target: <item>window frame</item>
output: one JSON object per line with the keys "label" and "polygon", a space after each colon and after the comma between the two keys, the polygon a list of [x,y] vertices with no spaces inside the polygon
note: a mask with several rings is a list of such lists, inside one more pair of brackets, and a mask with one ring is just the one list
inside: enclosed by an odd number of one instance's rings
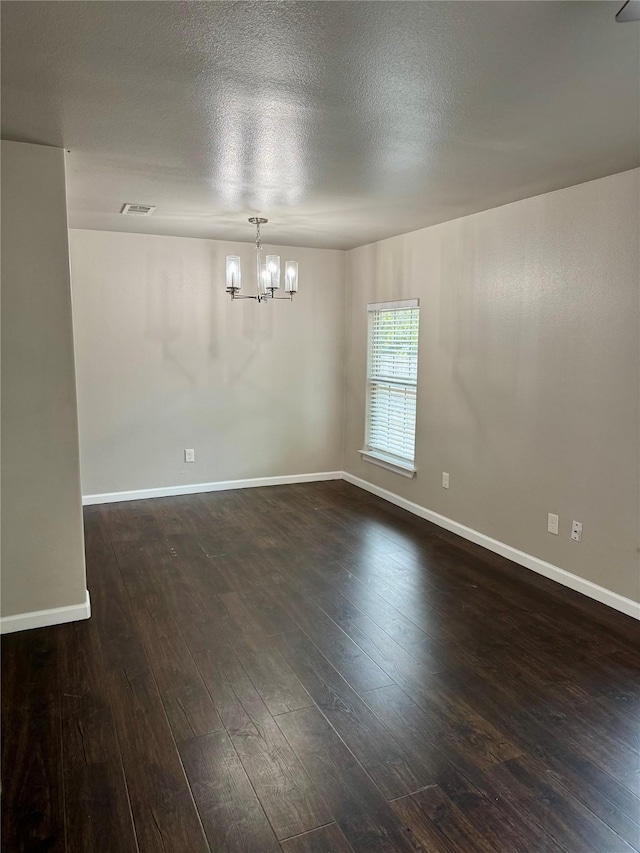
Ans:
{"label": "window frame", "polygon": [[[363,447],[359,452],[364,460],[409,478],[413,478],[417,470],[415,466],[415,422],[414,426],[413,458],[399,456],[385,450],[376,448],[369,443],[371,422],[372,404],[372,388],[376,381],[381,381],[371,377],[373,334],[373,325],[376,312],[416,309],[420,309],[419,299],[407,299],[390,302],[368,303],[367,308],[368,321],[367,327],[366,386],[365,417],[365,439]],[[416,352],[416,378],[415,383],[398,381],[398,385],[405,388],[410,387],[415,389],[416,401],[416,423],[417,421],[417,380],[419,356],[419,348]],[[418,349],[419,341],[420,316],[418,312]]]}

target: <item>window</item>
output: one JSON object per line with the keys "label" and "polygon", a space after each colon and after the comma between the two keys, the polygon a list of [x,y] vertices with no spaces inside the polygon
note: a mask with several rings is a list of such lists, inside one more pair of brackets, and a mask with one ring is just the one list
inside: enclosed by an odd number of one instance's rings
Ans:
{"label": "window", "polygon": [[375,303],[368,306],[369,323],[368,346],[368,376],[365,448],[361,452],[365,459],[410,477],[415,473],[414,465],[418,352],[419,314],[418,299],[389,303]]}

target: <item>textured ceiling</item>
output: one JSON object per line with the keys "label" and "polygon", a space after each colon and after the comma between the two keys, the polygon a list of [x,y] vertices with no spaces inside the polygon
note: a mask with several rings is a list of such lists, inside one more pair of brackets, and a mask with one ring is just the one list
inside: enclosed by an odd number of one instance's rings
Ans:
{"label": "textured ceiling", "polygon": [[[68,148],[69,216],[73,227],[252,240],[246,217],[257,213],[271,219],[263,234],[268,242],[347,248],[639,165],[640,25],[614,22],[620,2],[520,2],[2,2],[2,138]],[[143,219],[119,216],[124,201],[157,205],[153,216]]]}

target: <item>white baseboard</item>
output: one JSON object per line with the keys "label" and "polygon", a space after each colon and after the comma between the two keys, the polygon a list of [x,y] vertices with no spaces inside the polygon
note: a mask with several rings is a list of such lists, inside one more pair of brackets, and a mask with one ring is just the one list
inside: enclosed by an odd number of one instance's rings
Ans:
{"label": "white baseboard", "polygon": [[82,499],[83,506],[115,502],[139,500],[151,498],[176,496],[239,489],[277,485],[282,485],[342,479],[342,471],[299,474],[268,477],[173,486],[147,489],[88,495],[84,495]]}
{"label": "white baseboard", "polygon": [[633,618],[640,619],[640,603],[609,590],[592,582],[503,543],[438,513],[430,510],[347,472],[343,472],[343,479],[348,482],[443,528],[533,571],[602,603]]}
{"label": "white baseboard", "polygon": [[[194,494],[218,491],[342,479],[385,500],[516,563],[640,621],[640,603],[623,596],[488,536],[440,514],[419,505],[347,472],[334,471],[204,483],[90,495],[83,496],[83,505],[87,505]],[[84,610],[85,604],[75,608],[63,608],[31,614],[24,614],[3,619],[1,631],[5,632],[87,618],[90,613],[87,597],[86,615],[63,615],[55,621],[37,621],[49,618],[58,611]],[[15,620],[16,627],[8,627],[9,620]],[[33,625],[24,623],[33,619]]]}
{"label": "white baseboard", "polygon": [[0,634],[3,634],[82,620],[90,618],[91,610],[89,593],[87,590],[85,603],[80,604],[24,613],[0,618]]}

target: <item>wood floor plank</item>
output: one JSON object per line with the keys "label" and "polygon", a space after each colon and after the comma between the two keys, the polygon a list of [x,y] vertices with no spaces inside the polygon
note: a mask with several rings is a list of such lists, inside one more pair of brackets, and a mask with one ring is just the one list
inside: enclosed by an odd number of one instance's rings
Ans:
{"label": "wood floor plank", "polygon": [[[208,847],[152,672],[139,633],[131,604],[114,551],[104,541],[104,513],[100,513],[101,523],[89,545],[88,555],[100,555],[101,571],[95,573],[94,587],[99,603],[95,616],[106,673],[106,683],[116,728],[138,843],[141,849],[166,853],[166,849],[187,849],[206,852]],[[125,538],[133,539],[133,531],[126,527]],[[156,536],[156,527],[152,524],[152,535]]]}
{"label": "wood floor plank", "polygon": [[312,705],[313,701],[292,670],[275,648],[267,648],[259,638],[245,637],[234,640],[233,647],[247,673],[269,711],[273,716],[293,710],[298,710]]}
{"label": "wood floor plank", "polygon": [[[193,571],[204,588],[212,595],[218,595],[232,591],[235,587],[231,585],[220,567],[220,560],[207,554],[200,537],[203,527],[196,522],[197,516],[191,515],[191,523],[197,530],[196,534],[186,534],[183,526],[179,533],[173,533],[166,538],[175,557],[180,560],[181,565],[186,565]],[[234,575],[241,581],[244,577],[244,572],[242,571]]]}
{"label": "wood floor plank", "polygon": [[630,843],[640,847],[636,840],[640,831],[640,797],[614,779],[597,765],[590,756],[580,752],[575,746],[567,743],[560,730],[544,722],[540,722],[535,714],[529,713],[530,699],[511,683],[499,686],[500,682],[489,683],[486,679],[467,669],[447,674],[449,684],[461,697],[476,704],[487,718],[500,725],[528,754],[539,762],[546,772],[554,776],[575,797]]}
{"label": "wood floor plank", "polygon": [[[463,739],[451,735],[436,722],[433,726],[429,717],[396,687],[379,689],[366,695],[366,700],[403,743],[431,767],[433,783],[437,783],[444,792],[455,801],[463,800],[465,810],[472,804],[482,803],[487,820],[487,835],[492,824],[502,823],[504,842],[514,844],[516,839],[527,850],[554,850],[557,846],[538,823],[524,814],[509,797],[496,795],[487,778],[485,771],[498,764],[478,759],[478,750]],[[485,801],[493,803],[500,799],[500,815],[488,808]]]}
{"label": "wood floor plank", "polygon": [[99,513],[87,530],[86,542],[87,556],[87,581],[91,588],[92,617],[96,622],[100,638],[102,653],[106,663],[113,668],[125,671],[131,677],[148,670],[148,662],[133,619],[130,601],[106,527],[103,514]]}
{"label": "wood floor plank", "polygon": [[232,617],[245,633],[268,636],[285,632],[296,630],[298,626],[284,608],[261,588],[250,588],[241,593],[233,592],[222,594],[220,598]]}
{"label": "wood floor plank", "polygon": [[149,671],[129,679],[124,671],[110,671],[107,675],[136,831],[141,850],[150,851],[186,850],[205,853],[208,849],[202,829],[155,683]]}
{"label": "wood floor plank", "polygon": [[151,506],[146,500],[110,503],[98,505],[97,511],[106,527],[112,540],[121,542],[132,541],[137,542],[143,537],[159,535],[158,521],[160,505]]}
{"label": "wood floor plank", "polygon": [[[429,822],[450,843],[450,847],[443,849],[458,850],[473,853],[496,853],[496,849],[484,832],[478,834],[473,824],[466,816],[446,795],[439,786],[432,786],[407,798],[402,798],[393,802],[394,809],[411,825],[411,817],[415,820],[416,808],[422,813],[423,821],[417,827]],[[436,844],[438,849],[438,843],[434,837],[431,842]],[[411,801],[411,805],[404,803],[407,799]]]}
{"label": "wood floor plank", "polygon": [[110,541],[126,591],[132,602],[139,602],[153,610],[165,607],[161,581],[171,560],[168,541],[156,537],[150,541],[146,538],[142,539],[126,539],[122,541],[114,536]]}
{"label": "wood floor plank", "polygon": [[422,761],[399,743],[364,702],[304,635],[286,634],[272,639],[325,716],[385,795],[390,799],[415,790],[432,781],[430,770]]}
{"label": "wood floor plank", "polygon": [[17,851],[47,850],[53,853],[65,853],[65,843],[60,703],[58,689],[58,644],[55,635],[46,628],[2,637],[2,850]]}
{"label": "wood floor plank", "polygon": [[263,723],[271,718],[271,714],[231,646],[227,645],[197,652],[194,657],[205,684],[214,701],[226,730],[231,731],[237,728],[241,730],[248,716],[254,722]]}
{"label": "wood floor plank", "polygon": [[229,648],[199,654],[197,660],[211,694],[217,703],[228,734],[277,837],[283,839],[323,825],[332,820],[326,805],[276,724],[234,652]]}
{"label": "wood floor plank", "polygon": [[115,724],[113,718],[96,624],[90,620],[61,626],[56,629],[59,643],[59,674],[61,706],[64,790],[67,848],[68,853],[96,853],[103,850],[112,850],[116,853],[131,853],[138,850]]}
{"label": "wood floor plank", "polygon": [[167,603],[180,627],[181,632],[192,655],[204,648],[210,648],[217,645],[226,645],[229,641],[229,635],[225,630],[228,614],[217,596],[212,594],[201,580],[197,572],[192,570],[187,561],[170,548],[172,559],[172,565],[167,575],[166,584],[163,591]]}
{"label": "wood floor plank", "polygon": [[424,652],[431,654],[435,648],[441,653],[447,646],[436,641],[427,631],[415,624],[385,598],[376,592],[364,582],[346,569],[341,567],[339,575],[334,575],[331,580],[333,589],[355,605],[362,614],[373,621],[403,648],[422,661]]}
{"label": "wood floor plank", "polygon": [[591,853],[619,853],[628,853],[634,849],[598,818],[568,793],[554,784],[553,780],[541,778],[536,764],[526,757],[520,757],[495,766],[487,774],[491,781],[518,801],[521,808],[535,814],[536,818],[549,834],[565,849],[585,851]]}
{"label": "wood floor plank", "polygon": [[212,851],[224,851],[228,853],[280,853],[281,849],[235,750],[226,732],[222,731],[186,741],[180,744],[180,752],[209,843]]}
{"label": "wood floor plank", "polygon": [[619,707],[640,721],[640,685],[638,677],[640,669],[632,655],[635,647],[629,647],[624,650],[605,655],[592,662],[586,661],[574,671],[574,679],[589,692],[605,699],[613,706]]}
{"label": "wood floor plank", "polygon": [[118,757],[118,744],[105,676],[105,672],[96,623],[91,620],[60,626],[56,631],[59,650],[59,673],[61,700],[62,732],[65,766],[88,765],[110,761]]}
{"label": "wood floor plank", "polygon": [[433,743],[441,741],[462,754],[479,767],[487,767],[521,754],[522,748],[514,744],[505,733],[500,731],[462,699],[442,689],[439,683],[434,680],[420,679],[413,672],[410,677],[403,673],[402,677],[397,676],[397,684],[366,694],[366,701],[384,721],[388,712],[392,709],[392,715],[402,714],[402,731],[408,735],[418,730],[425,732]]}
{"label": "wood floor plank", "polygon": [[313,830],[304,834],[281,842],[282,853],[353,853],[353,849],[338,826],[333,823],[318,829]]}
{"label": "wood floor plank", "polygon": [[392,801],[391,805],[401,822],[423,848],[430,853],[459,853],[463,848],[456,846],[444,835],[436,824],[413,796],[408,795]]}
{"label": "wood floor plank", "polygon": [[122,765],[119,758],[95,764],[75,765],[72,770],[65,772],[65,800],[67,853],[134,853],[139,850],[133,824]]}
{"label": "wood floor plank", "polygon": [[363,691],[391,683],[391,678],[318,607],[314,601],[295,592],[273,588],[269,591],[293,617],[299,630],[309,636],[324,655],[356,691]]}
{"label": "wood floor plank", "polygon": [[425,642],[421,647],[418,657],[408,651],[373,620],[366,616],[337,590],[313,596],[318,606],[364,651],[394,680],[397,672],[401,675],[403,671],[411,672],[417,667],[424,668],[428,673],[437,672],[443,667],[442,648],[432,641]]}
{"label": "wood floor plank", "polygon": [[220,730],[223,726],[218,712],[206,688],[177,623],[169,610],[151,612],[143,606],[134,608],[137,625],[176,741]]}
{"label": "wood floor plank", "polygon": [[609,713],[595,703],[578,709],[574,716],[564,721],[561,728],[561,736],[580,752],[588,753],[596,763],[614,778],[634,791],[640,791],[640,752],[637,747],[638,730],[632,730],[615,716],[615,709]]}
{"label": "wood floor plank", "polygon": [[[474,784],[465,774],[452,766],[444,771],[439,778],[439,787],[455,811],[464,817],[464,825],[473,827],[473,844],[487,845],[498,852],[505,849],[527,851],[535,853],[543,848],[548,853],[562,849],[530,815],[522,813],[512,799],[493,795],[485,774],[474,774],[479,784]],[[482,827],[482,841],[478,841],[477,827]],[[448,837],[453,836],[441,827]]]}
{"label": "wood floor plank", "polygon": [[[360,555],[356,561],[352,558],[343,561],[344,567],[353,574],[381,598],[385,599],[391,606],[428,635],[443,642],[448,642],[460,639],[463,627],[459,620],[454,624],[449,624],[447,609],[439,609],[435,600],[425,590],[418,590],[406,585],[396,585],[390,574],[392,556],[381,561]],[[470,632],[467,626],[466,633]]]}
{"label": "wood floor plank", "polygon": [[300,758],[311,777],[326,800],[335,820],[356,853],[385,853],[421,850],[397,822],[389,805],[356,759],[317,708],[311,708],[280,715],[277,719],[278,725]]}
{"label": "wood floor plank", "polygon": [[274,830],[276,837],[280,839],[315,828],[331,820],[331,815],[316,788],[282,735],[274,720],[260,724],[247,726],[241,733],[236,731],[230,735],[235,748]]}

